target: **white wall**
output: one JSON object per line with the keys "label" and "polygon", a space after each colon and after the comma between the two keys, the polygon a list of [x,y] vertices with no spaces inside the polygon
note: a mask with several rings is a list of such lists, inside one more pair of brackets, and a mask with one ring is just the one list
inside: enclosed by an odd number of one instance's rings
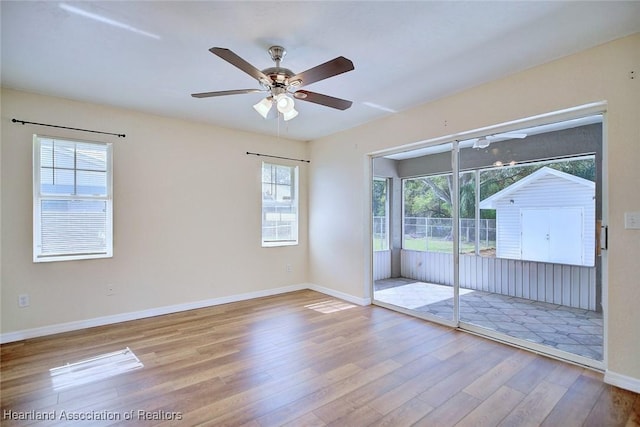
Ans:
{"label": "white wall", "polygon": [[608,253],[608,318],[606,343],[608,368],[623,378],[631,378],[640,390],[640,312],[636,303],[640,300],[640,264],[637,259],[640,248],[640,231],[623,229],[624,212],[640,210],[640,199],[637,195],[640,176],[640,79],[629,79],[629,71],[640,69],[640,33],[460,93],[311,143],[310,196],[310,278],[313,283],[356,296],[368,296],[370,283],[369,226],[369,186],[368,153],[392,147],[444,136],[603,100],[608,102],[605,131],[608,147],[608,196],[610,235],[610,249]]}
{"label": "white wall", "polygon": [[[300,245],[291,247],[261,248],[261,158],[245,155],[249,151],[298,158],[308,158],[307,144],[130,111],[3,89],[2,94],[2,180],[1,184],[2,222],[1,330],[3,334],[65,323],[268,290],[307,282],[308,267],[307,212],[307,164],[300,163]],[[32,133],[114,142],[114,256],[110,259],[58,262],[33,264],[32,259]],[[10,123],[12,118],[127,134],[125,139],[36,126]],[[24,293],[30,295],[31,305],[18,309],[17,296]],[[106,296],[107,283],[115,286],[115,295]],[[293,272],[286,272],[286,264],[291,264]]]}

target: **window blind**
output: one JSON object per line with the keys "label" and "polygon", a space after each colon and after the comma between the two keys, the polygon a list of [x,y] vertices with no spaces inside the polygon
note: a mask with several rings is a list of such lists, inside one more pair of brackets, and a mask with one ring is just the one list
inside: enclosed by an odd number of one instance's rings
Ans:
{"label": "window blind", "polygon": [[297,167],[273,164],[264,162],[262,166],[262,242],[263,246],[274,246],[292,244],[296,244],[298,240],[298,212],[297,189]]}
{"label": "window blind", "polygon": [[62,140],[35,136],[34,141],[34,262],[105,257],[112,255],[112,237],[111,144]]}

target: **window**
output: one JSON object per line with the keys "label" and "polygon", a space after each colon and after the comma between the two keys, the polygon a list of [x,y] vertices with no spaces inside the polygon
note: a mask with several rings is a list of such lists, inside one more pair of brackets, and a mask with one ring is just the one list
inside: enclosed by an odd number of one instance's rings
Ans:
{"label": "window", "polygon": [[[534,160],[511,165],[498,165],[460,172],[459,181],[459,253],[489,257],[586,266],[594,266],[595,240],[595,177],[596,164],[594,155],[581,155],[550,160]],[[411,251],[449,252],[453,251],[452,174],[443,174],[408,178],[403,180],[403,248]],[[461,159],[470,164],[478,155],[474,148],[467,147]],[[476,212],[476,194],[480,197]]]}
{"label": "window", "polygon": [[373,184],[372,206],[373,210],[373,245],[374,251],[381,251],[389,249],[389,239],[388,228],[389,224],[388,205],[388,181],[384,178],[374,177]]}
{"label": "window", "polygon": [[451,187],[451,174],[435,175],[403,179],[403,210],[404,214],[403,231],[403,248],[416,251],[445,252],[451,253],[453,249],[452,235],[453,235]]}
{"label": "window", "polygon": [[264,162],[262,166],[262,247],[293,245],[298,243],[298,167],[271,164]]}
{"label": "window", "polygon": [[33,256],[34,262],[73,260],[112,257],[112,175],[111,144],[65,140],[34,135],[33,174],[34,249]]}

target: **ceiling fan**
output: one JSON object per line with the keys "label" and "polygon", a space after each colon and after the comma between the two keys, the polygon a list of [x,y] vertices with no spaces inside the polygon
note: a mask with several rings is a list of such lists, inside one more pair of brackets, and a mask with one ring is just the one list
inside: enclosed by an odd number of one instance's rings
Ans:
{"label": "ceiling fan", "polygon": [[257,80],[262,89],[244,89],[197,93],[191,95],[196,98],[202,98],[261,92],[267,92],[268,96],[253,106],[265,119],[270,117],[269,113],[273,105],[277,106],[276,110],[282,114],[285,121],[292,119],[299,114],[294,107],[294,98],[300,100],[322,105],[340,110],[345,110],[351,107],[352,101],[342,99],[314,92],[298,89],[304,86],[353,70],[354,66],[350,60],[341,56],[297,74],[286,68],[281,67],[280,64],[286,54],[286,50],[281,46],[271,46],[268,51],[276,66],[260,70],[255,67],[227,48],[215,47],[208,49],[214,54],[238,68]]}
{"label": "ceiling fan", "polygon": [[487,148],[492,142],[496,142],[511,139],[523,139],[527,137],[527,133],[520,133],[509,132],[505,133],[502,133],[473,139],[473,144],[472,148],[480,149]]}

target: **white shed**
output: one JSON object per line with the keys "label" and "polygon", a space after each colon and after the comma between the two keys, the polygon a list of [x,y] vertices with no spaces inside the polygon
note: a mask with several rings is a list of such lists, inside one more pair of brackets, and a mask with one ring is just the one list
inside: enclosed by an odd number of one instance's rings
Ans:
{"label": "white shed", "polygon": [[480,209],[496,209],[496,257],[554,263],[587,266],[593,266],[595,259],[595,183],[585,179],[547,167],[543,167],[537,171],[480,202]]}

